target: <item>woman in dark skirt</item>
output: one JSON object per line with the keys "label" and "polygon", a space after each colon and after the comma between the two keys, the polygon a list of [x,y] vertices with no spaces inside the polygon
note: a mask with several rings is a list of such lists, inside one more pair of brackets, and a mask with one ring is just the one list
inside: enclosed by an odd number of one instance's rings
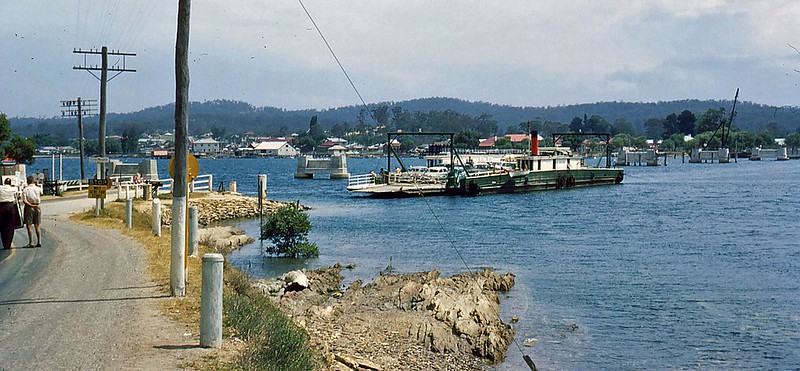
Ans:
{"label": "woman in dark skirt", "polygon": [[0,184],[0,239],[2,239],[3,249],[10,249],[13,239],[15,228],[22,224],[19,216],[19,212],[17,207],[16,198],[17,189],[11,185],[11,179],[7,177],[1,186]]}

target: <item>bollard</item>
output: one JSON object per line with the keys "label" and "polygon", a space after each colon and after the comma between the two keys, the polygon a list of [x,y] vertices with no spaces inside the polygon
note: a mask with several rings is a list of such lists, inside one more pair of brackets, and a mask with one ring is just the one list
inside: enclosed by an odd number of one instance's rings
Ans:
{"label": "bollard", "polygon": [[237,193],[237,185],[236,181],[230,181],[229,183],[229,187],[228,187],[230,192],[233,193]]}
{"label": "bollard", "polygon": [[198,206],[189,206],[188,223],[188,252],[189,256],[193,257],[197,257],[198,247]]}
{"label": "bollard", "polygon": [[259,174],[258,176],[259,198],[260,199],[266,200],[267,198],[267,174]]}
{"label": "bollard", "polygon": [[132,206],[133,200],[131,199],[126,199],[126,225],[128,229],[132,229]]}
{"label": "bollard", "polygon": [[152,200],[152,232],[154,236],[161,237],[161,206],[159,197]]}
{"label": "bollard", "polygon": [[202,259],[202,277],[201,302],[200,347],[220,347],[222,340],[222,326],[223,304],[222,300],[223,288],[223,267],[224,259],[221,254],[211,253],[204,255]]}

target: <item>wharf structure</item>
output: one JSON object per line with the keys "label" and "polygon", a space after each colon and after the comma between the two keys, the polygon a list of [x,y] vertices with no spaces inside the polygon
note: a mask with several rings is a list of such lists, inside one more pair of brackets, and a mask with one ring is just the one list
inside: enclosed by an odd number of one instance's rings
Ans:
{"label": "wharf structure", "polygon": [[711,163],[715,162],[722,163],[730,163],[730,152],[728,148],[721,148],[717,150],[706,150],[699,148],[693,148],[690,155],[689,163]]}
{"label": "wharf structure", "polygon": [[759,161],[763,158],[774,158],[779,161],[789,160],[790,158],[786,147],[783,147],[775,149],[762,149],[755,147],[751,149],[751,154],[749,159],[755,161]]}
{"label": "wharf structure", "polygon": [[615,166],[640,166],[644,165],[649,166],[659,166],[659,161],[657,153],[654,149],[648,149],[643,151],[639,151],[626,149],[621,149],[617,155]]}
{"label": "wharf structure", "polygon": [[330,156],[321,158],[309,155],[299,156],[296,171],[294,175],[295,178],[334,179],[346,179],[350,177],[347,166],[347,158],[345,152],[334,149]]}

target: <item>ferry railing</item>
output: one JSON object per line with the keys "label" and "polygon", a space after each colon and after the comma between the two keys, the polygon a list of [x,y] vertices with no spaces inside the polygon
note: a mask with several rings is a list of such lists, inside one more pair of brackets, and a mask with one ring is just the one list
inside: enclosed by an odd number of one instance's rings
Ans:
{"label": "ferry railing", "polygon": [[349,177],[348,182],[348,187],[358,186],[362,186],[376,184],[376,179],[377,179],[376,175],[372,174],[363,174],[359,175],[354,175]]}

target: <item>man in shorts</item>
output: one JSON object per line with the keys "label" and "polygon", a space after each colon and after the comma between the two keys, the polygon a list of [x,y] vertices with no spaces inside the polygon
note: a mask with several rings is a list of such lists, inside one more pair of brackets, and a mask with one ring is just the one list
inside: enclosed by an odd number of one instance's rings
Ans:
{"label": "man in shorts", "polygon": [[25,224],[27,231],[29,242],[26,247],[34,247],[33,243],[32,232],[34,225],[37,239],[36,247],[41,247],[41,230],[40,226],[41,220],[41,212],[40,207],[42,188],[37,184],[32,176],[27,176],[27,184],[22,191],[22,200],[25,204],[24,209],[23,223]]}

